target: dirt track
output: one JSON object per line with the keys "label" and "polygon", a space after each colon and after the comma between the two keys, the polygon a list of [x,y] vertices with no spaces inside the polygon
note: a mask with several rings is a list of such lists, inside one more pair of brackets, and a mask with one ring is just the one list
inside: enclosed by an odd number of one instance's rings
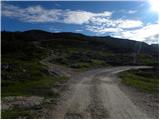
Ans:
{"label": "dirt track", "polygon": [[62,118],[60,119],[67,118],[120,118],[149,118],[146,114],[139,109],[119,87],[118,84],[119,84],[119,80],[116,74],[123,71],[131,69],[133,69],[146,68],[142,66],[140,67],[133,67],[129,66],[127,67],[114,67],[110,68],[102,69],[91,70],[77,75],[73,75],[70,80],[69,83],[69,87],[63,95],[59,100],[59,101],[52,112],[52,118]]}

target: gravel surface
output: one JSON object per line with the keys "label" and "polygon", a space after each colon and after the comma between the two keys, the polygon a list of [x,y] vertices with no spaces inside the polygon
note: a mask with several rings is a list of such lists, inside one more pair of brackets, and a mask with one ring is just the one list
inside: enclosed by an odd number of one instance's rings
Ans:
{"label": "gravel surface", "polygon": [[[94,118],[118,118],[116,119],[125,118],[154,118],[154,117],[150,115],[151,114],[158,114],[158,112],[156,111],[151,111],[149,115],[145,110],[141,109],[139,104],[135,104],[135,100],[131,99],[131,94],[129,95],[121,89],[123,87],[119,85],[120,81],[118,77],[117,78],[117,73],[127,70],[131,69],[148,68],[144,66],[139,67],[135,66],[133,67],[129,66],[127,67],[115,67],[102,69],[98,69],[92,70],[85,72],[76,75],[76,74],[71,77],[71,80],[68,81],[68,88],[59,99],[56,106],[54,106],[51,116],[51,118],[62,118],[60,119],[67,118]],[[146,103],[151,102],[153,101],[149,101],[145,100],[148,102]]]}
{"label": "gravel surface", "polygon": [[1,103],[2,107],[2,110],[6,110],[11,109],[14,107],[19,108],[30,108],[34,106],[36,106],[42,104],[42,103],[44,99],[43,97],[33,96],[28,97],[22,96],[8,96],[10,97],[6,97],[2,98],[2,102],[1,100],[2,104]]}

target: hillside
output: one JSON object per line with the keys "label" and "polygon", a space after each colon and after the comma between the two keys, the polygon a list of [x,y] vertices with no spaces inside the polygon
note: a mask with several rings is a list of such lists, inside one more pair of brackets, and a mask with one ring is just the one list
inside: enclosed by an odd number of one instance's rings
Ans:
{"label": "hillside", "polygon": [[41,56],[36,53],[40,53],[35,48],[33,44],[33,41],[37,41],[41,46],[54,51],[55,57],[55,59],[53,59],[53,62],[66,65],[70,67],[73,67],[80,66],[76,64],[84,64],[84,66],[93,66],[94,62],[99,63],[104,65],[105,64],[114,66],[121,65],[154,65],[158,64],[158,47],[155,47],[155,45],[149,45],[143,42],[139,42],[131,40],[114,38],[109,36],[103,37],[91,36],[87,36],[82,34],[76,33],[70,33],[66,32],[62,33],[50,33],[45,31],[39,30],[29,30],[31,31],[19,32],[2,32],[2,56],[9,54],[12,55],[16,54],[16,58],[18,56],[23,59],[28,59],[34,57],[39,57]]}
{"label": "hillside", "polygon": [[[132,40],[114,38],[109,36],[105,37],[89,36],[77,33],[66,33],[68,32],[60,33],[50,33],[45,31],[39,30],[29,30],[31,31],[17,32],[1,32],[2,36],[2,80],[4,79],[8,80],[13,79],[33,79],[28,76],[33,76],[37,77],[37,75],[43,74],[43,69],[39,63],[40,60],[48,55],[53,56],[50,62],[54,64],[62,65],[66,67],[77,69],[86,69],[102,67],[107,66],[112,66],[135,65],[151,65],[158,66],[158,54],[159,56],[158,49],[159,47],[156,45],[149,45],[143,42],[132,41]],[[31,69],[28,72],[27,69]]]}
{"label": "hillside", "polygon": [[[1,87],[2,95],[2,118],[43,118],[48,117],[49,111],[52,111],[51,104],[55,105],[56,98],[62,93],[58,90],[65,89],[64,82],[69,78],[64,75],[61,76],[54,73],[57,72],[62,72],[67,70],[71,70],[72,74],[90,69],[98,68],[103,67],[110,68],[112,72],[111,66],[123,66],[128,65],[132,66],[141,65],[153,65],[158,67],[158,49],[157,45],[149,45],[143,42],[139,42],[123,39],[114,38],[107,36],[108,37],[87,36],[82,34],[74,33],[51,33],[39,30],[29,30],[31,31],[19,32],[1,32],[2,38],[2,57],[1,61],[2,75]],[[42,63],[42,60],[48,60],[47,64]],[[83,79],[83,77],[89,77],[85,75],[77,78]],[[11,106],[6,109],[5,105]],[[59,71],[57,71],[56,66],[58,66]],[[84,89],[84,93],[88,90]],[[17,104],[17,106],[11,105],[13,104]],[[18,99],[22,100],[20,103]],[[89,74],[94,75],[92,72]]]}
{"label": "hillside", "polygon": [[[105,37],[87,36],[82,34],[76,33],[50,33],[45,31],[39,30],[29,30],[31,31],[19,32],[2,32],[2,88],[11,85],[14,80],[21,81],[26,81],[34,79],[38,79],[44,76],[48,76],[48,74],[44,68],[39,62],[39,61],[47,56],[53,56],[50,60],[51,63],[56,64],[75,69],[82,70],[90,69],[94,68],[112,66],[135,65],[151,65],[158,66],[158,46],[153,45],[149,45],[143,42],[140,42],[123,39],[114,38],[109,36]],[[9,90],[3,89],[7,92]],[[3,94],[9,94],[4,92],[3,92]]]}

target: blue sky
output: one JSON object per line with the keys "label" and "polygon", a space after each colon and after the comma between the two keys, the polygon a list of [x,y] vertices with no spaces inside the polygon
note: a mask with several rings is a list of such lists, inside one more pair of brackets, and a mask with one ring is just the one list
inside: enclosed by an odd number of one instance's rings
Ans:
{"label": "blue sky", "polygon": [[106,36],[109,35],[114,37],[123,38],[141,41],[144,41],[148,43],[158,43],[158,14],[150,9],[150,4],[146,1],[141,2],[135,1],[104,1],[94,2],[70,1],[28,1],[2,1],[2,13],[1,24],[2,22],[1,28],[2,30],[13,31],[23,31],[33,29],[39,29],[48,31],[53,32],[75,32],[82,33],[88,35]]}

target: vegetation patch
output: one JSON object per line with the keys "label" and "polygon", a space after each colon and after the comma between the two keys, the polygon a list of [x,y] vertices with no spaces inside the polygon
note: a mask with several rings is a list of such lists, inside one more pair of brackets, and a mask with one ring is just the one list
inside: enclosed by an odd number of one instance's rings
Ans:
{"label": "vegetation patch", "polygon": [[[15,34],[4,33],[2,36],[2,52],[1,71],[2,69],[1,92],[2,98],[6,97],[21,96],[29,97],[32,96],[38,96],[46,98],[53,98],[53,99],[60,95],[60,94],[52,89],[58,83],[62,83],[68,78],[64,77],[56,77],[52,75],[49,74],[48,71],[45,66],[40,63],[40,60],[44,59],[50,51],[47,49],[43,49],[39,47],[36,46],[33,41],[34,39],[28,36],[24,36],[20,34],[19,33]],[[39,118],[38,116],[40,112],[34,109],[37,109],[37,107],[29,108],[21,108],[13,107],[15,108],[4,110],[2,110],[2,118]]]}
{"label": "vegetation patch", "polygon": [[56,82],[60,82],[64,80],[65,79],[64,77],[58,78],[57,78],[50,76],[45,76],[40,79],[36,80],[25,81],[21,82],[21,81],[14,82],[7,80],[2,82],[2,97],[9,96],[30,96],[34,95],[48,97],[50,96],[55,97],[59,94],[55,93],[54,94],[54,90],[53,92],[52,89],[56,83]]}
{"label": "vegetation patch", "polygon": [[62,82],[68,78],[64,77],[57,77],[59,78],[50,75],[47,70],[44,69],[43,65],[42,65],[37,61],[36,60],[24,61],[16,59],[10,58],[9,60],[7,59],[4,60],[2,69],[2,82],[1,80],[2,86],[2,97],[7,96],[24,96],[28,95],[28,96],[32,95],[43,96],[54,96],[58,95],[56,94],[51,90],[54,85],[58,82]]}
{"label": "vegetation patch", "polygon": [[0,116],[4,119],[33,119],[37,118],[35,119],[43,117],[44,113],[43,114],[42,107],[40,106],[35,106],[31,108],[16,108],[16,107],[11,109],[5,110],[2,111],[2,116]]}
{"label": "vegetation patch", "polygon": [[158,92],[159,84],[158,69],[154,70],[156,69],[142,69],[138,70],[131,70],[120,73],[120,77],[122,78],[122,83],[123,83],[129,86],[136,88],[141,91],[149,92],[153,93],[154,92]]}

